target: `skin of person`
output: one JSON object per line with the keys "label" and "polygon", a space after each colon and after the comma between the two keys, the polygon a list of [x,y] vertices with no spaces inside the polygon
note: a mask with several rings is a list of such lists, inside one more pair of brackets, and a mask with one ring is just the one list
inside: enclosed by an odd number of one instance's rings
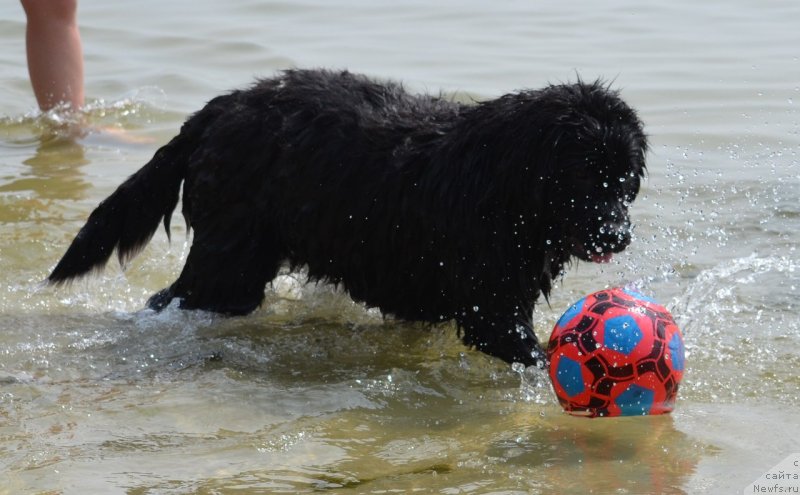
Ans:
{"label": "skin of person", "polygon": [[30,80],[39,106],[44,112],[64,104],[75,111],[84,105],[84,93],[83,80],[84,74],[81,38],[77,22],[77,0],[20,0],[27,16],[26,37],[26,50]]}

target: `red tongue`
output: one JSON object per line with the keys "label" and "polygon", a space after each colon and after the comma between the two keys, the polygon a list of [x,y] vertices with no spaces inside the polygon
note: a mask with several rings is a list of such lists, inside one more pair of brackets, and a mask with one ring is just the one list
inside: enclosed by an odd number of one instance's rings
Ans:
{"label": "red tongue", "polygon": [[592,254],[591,257],[591,261],[595,263],[608,263],[612,260],[613,253],[605,253],[601,254]]}

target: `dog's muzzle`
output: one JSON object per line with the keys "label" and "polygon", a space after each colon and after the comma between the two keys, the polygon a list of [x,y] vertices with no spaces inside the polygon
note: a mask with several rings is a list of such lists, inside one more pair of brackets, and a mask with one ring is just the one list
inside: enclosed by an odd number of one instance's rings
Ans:
{"label": "dog's muzzle", "polygon": [[614,254],[624,251],[630,245],[632,238],[632,225],[627,219],[621,223],[609,222],[604,222],[598,226],[589,229],[584,235],[583,241],[575,244],[572,254],[582,260],[597,263],[605,263],[609,262]]}

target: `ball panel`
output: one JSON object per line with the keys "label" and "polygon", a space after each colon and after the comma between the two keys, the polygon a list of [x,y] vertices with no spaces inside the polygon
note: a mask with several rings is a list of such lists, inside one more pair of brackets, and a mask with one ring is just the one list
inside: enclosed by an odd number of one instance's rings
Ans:
{"label": "ball panel", "polygon": [[563,327],[567,326],[571,321],[574,317],[581,313],[583,309],[583,305],[586,299],[586,298],[580,300],[574,304],[562,315],[557,324],[558,326]]}
{"label": "ball panel", "polygon": [[557,373],[557,380],[566,393],[568,397],[573,397],[583,392],[585,388],[580,363],[565,356],[558,362]]}
{"label": "ball panel", "polygon": [[629,315],[625,315],[607,319],[604,326],[604,344],[611,349],[622,353],[629,356],[634,349],[641,340],[643,335],[635,319]]}
{"label": "ball panel", "polygon": [[675,332],[668,344],[669,351],[672,361],[672,367],[678,371],[683,371],[685,362],[685,352],[683,343],[679,333]]}
{"label": "ball panel", "polygon": [[626,288],[621,290],[633,298],[637,300],[643,301],[657,305],[658,305],[657,301],[638,292]]}
{"label": "ball panel", "polygon": [[645,415],[649,413],[653,405],[655,394],[653,390],[634,384],[630,384],[615,400],[615,404],[619,407],[621,415],[625,416],[636,415]]}

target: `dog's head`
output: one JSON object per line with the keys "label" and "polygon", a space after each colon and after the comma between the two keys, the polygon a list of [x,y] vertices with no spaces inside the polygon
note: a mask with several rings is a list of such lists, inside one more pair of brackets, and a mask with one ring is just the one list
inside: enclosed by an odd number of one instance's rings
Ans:
{"label": "dog's head", "polygon": [[563,256],[574,256],[584,261],[608,262],[613,254],[623,251],[631,242],[632,228],[627,209],[638,194],[645,167],[647,140],[637,115],[618,95],[599,82],[588,84],[579,82],[571,85],[551,86],[543,91],[553,93],[546,99],[555,125],[549,130],[551,146],[547,185],[543,195],[546,199],[548,229],[553,230]]}

